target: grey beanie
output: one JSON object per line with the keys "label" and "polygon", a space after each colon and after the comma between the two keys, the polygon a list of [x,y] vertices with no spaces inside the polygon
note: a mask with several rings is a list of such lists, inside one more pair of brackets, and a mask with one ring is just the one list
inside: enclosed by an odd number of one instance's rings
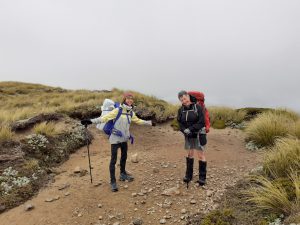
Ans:
{"label": "grey beanie", "polygon": [[178,99],[179,99],[184,95],[188,95],[188,93],[184,90],[183,90],[179,92],[178,95]]}

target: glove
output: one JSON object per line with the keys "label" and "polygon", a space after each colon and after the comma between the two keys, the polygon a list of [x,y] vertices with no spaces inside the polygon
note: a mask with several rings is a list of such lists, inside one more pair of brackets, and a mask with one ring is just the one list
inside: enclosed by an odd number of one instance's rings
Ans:
{"label": "glove", "polygon": [[184,134],[186,135],[190,135],[191,133],[190,128],[189,130],[188,128],[184,130]]}
{"label": "glove", "polygon": [[83,119],[82,121],[81,119],[81,124],[85,126],[92,124],[92,121],[89,119]]}
{"label": "glove", "polygon": [[143,122],[145,123],[145,125],[153,126],[151,125],[153,125],[151,120]]}

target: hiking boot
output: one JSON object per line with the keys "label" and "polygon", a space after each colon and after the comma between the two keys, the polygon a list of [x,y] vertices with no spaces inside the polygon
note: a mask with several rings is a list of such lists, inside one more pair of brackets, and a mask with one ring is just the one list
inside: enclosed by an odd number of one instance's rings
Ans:
{"label": "hiking boot", "polygon": [[113,192],[117,192],[118,190],[117,183],[116,182],[112,182],[111,185],[111,191]]}
{"label": "hiking boot", "polygon": [[186,183],[188,183],[192,180],[193,174],[193,167],[194,159],[192,158],[186,157],[186,174],[184,178],[183,177],[183,181]]}
{"label": "hiking boot", "polygon": [[199,183],[199,186],[204,186],[206,183],[206,176],[207,172],[206,168],[207,166],[207,162],[205,161],[199,161],[199,180],[196,182]]}
{"label": "hiking boot", "polygon": [[126,173],[121,173],[120,176],[119,180],[122,181],[126,181],[127,179],[128,182],[132,182],[134,179],[135,178],[131,176]]}

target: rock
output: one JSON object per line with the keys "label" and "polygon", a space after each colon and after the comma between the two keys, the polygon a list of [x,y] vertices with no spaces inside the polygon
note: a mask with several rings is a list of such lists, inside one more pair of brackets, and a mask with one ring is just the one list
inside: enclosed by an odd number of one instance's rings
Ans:
{"label": "rock", "polygon": [[12,131],[18,131],[30,128],[34,126],[35,124],[40,123],[45,121],[49,122],[50,121],[54,121],[58,120],[63,117],[63,115],[58,113],[50,113],[46,114],[40,114],[36,116],[32,117],[28,119],[20,120],[12,123],[11,126]]}
{"label": "rock", "polygon": [[98,204],[98,208],[102,208],[104,206],[102,204]]}
{"label": "rock", "polygon": [[48,198],[44,201],[47,202],[53,202],[55,200],[52,198]]}
{"label": "rock", "polygon": [[114,223],[112,224],[114,225],[120,225],[120,222],[116,222]]}
{"label": "rock", "polygon": [[98,186],[102,185],[102,182],[98,182],[94,184],[94,187],[98,187]]}
{"label": "rock", "polygon": [[162,194],[162,195],[169,196],[180,195],[181,191],[180,193],[179,187],[172,187],[174,188],[165,189]]}
{"label": "rock", "polygon": [[128,189],[128,185],[125,185],[124,188],[127,189]]}
{"label": "rock", "polygon": [[138,156],[138,154],[136,153],[132,155],[131,158],[131,162],[136,163],[140,162],[139,161]]}
{"label": "rock", "polygon": [[70,184],[65,184],[61,185],[58,189],[59,190],[63,190],[70,187]]}
{"label": "rock", "polygon": [[186,209],[182,209],[181,212],[182,214],[186,214],[187,212],[187,210]]}
{"label": "rock", "polygon": [[153,173],[159,173],[160,172],[159,169],[154,167],[153,169]]}
{"label": "rock", "polygon": [[25,211],[29,211],[35,208],[34,207],[32,204],[26,204],[25,207]]}
{"label": "rock", "polygon": [[74,173],[81,173],[82,169],[78,166],[76,168],[75,166]]}
{"label": "rock", "polygon": [[196,204],[196,200],[194,199],[193,199],[189,202],[192,204]]}
{"label": "rock", "polygon": [[100,215],[98,219],[101,220],[104,218],[101,216]]}
{"label": "rock", "polygon": [[80,213],[79,212],[78,217],[82,217],[82,214]]}
{"label": "rock", "polygon": [[136,197],[137,195],[137,193],[132,193],[132,197]]}
{"label": "rock", "polygon": [[136,218],[138,219],[135,219],[132,221],[133,225],[142,225],[143,224],[143,220],[140,218]]}
{"label": "rock", "polygon": [[7,208],[3,205],[0,205],[0,213],[5,211],[6,209]]}
{"label": "rock", "polygon": [[166,223],[166,219],[161,219],[160,222],[160,224],[165,224]]}
{"label": "rock", "polygon": [[63,195],[68,196],[71,194],[68,192],[67,192]]}
{"label": "rock", "polygon": [[206,193],[207,196],[210,197],[212,196],[214,192],[210,190],[207,190]]}
{"label": "rock", "polygon": [[56,196],[55,195],[54,200],[59,200],[60,198],[60,196]]}

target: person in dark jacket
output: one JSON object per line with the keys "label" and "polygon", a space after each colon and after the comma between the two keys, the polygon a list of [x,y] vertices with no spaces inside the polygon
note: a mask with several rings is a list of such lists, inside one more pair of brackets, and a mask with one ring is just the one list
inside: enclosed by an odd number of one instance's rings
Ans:
{"label": "person in dark jacket", "polygon": [[181,101],[182,105],[178,111],[177,119],[180,127],[180,130],[183,134],[185,138],[185,149],[187,150],[186,161],[186,173],[183,181],[188,184],[192,180],[193,176],[194,153],[195,149],[198,153],[199,163],[199,178],[198,182],[200,186],[205,185],[206,181],[206,169],[207,163],[204,157],[202,157],[205,144],[206,146],[206,135],[202,135],[203,131],[205,131],[205,119],[202,107],[198,104],[196,99],[185,91],[180,91],[178,94],[178,99]]}

